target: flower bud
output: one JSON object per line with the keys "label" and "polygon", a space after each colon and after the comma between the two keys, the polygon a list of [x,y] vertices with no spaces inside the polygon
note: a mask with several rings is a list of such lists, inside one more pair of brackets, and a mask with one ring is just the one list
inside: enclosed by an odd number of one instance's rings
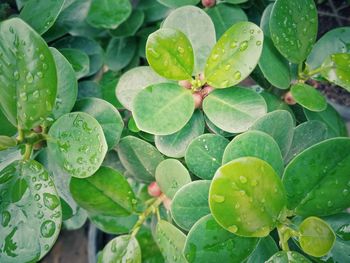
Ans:
{"label": "flower bud", "polygon": [[202,4],[203,6],[208,8],[212,7],[216,4],[216,0],[202,0]]}
{"label": "flower bud", "polygon": [[201,94],[199,93],[201,92],[196,92],[192,94],[194,100],[195,108],[197,109],[202,107],[202,101],[203,99]]}
{"label": "flower bud", "polygon": [[157,197],[161,195],[161,193],[162,193],[160,188],[156,182],[153,182],[148,185],[148,193],[150,196]]}
{"label": "flower bud", "polygon": [[296,104],[296,102],[292,95],[290,91],[288,91],[284,96],[284,100],[288,105],[292,105]]}

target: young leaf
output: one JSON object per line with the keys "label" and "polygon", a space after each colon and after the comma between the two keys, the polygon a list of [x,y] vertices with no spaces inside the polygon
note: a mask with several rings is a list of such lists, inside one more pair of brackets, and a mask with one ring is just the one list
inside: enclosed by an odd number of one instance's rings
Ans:
{"label": "young leaf", "polygon": [[294,251],[279,251],[268,260],[264,262],[267,263],[308,263],[312,263],[309,260],[300,254]]}
{"label": "young leaf", "polygon": [[35,262],[44,257],[57,239],[61,227],[62,215],[61,206],[58,195],[51,179],[47,172],[41,164],[33,160],[27,161],[15,161],[0,172],[0,197],[2,201],[0,204],[0,213],[2,216],[2,225],[0,229],[0,247],[2,248],[1,261],[10,263],[23,262]]}
{"label": "young leaf", "polygon": [[138,30],[142,25],[145,17],[144,12],[138,9],[134,9],[132,13],[128,18],[128,19],[121,24],[115,29],[114,30],[110,30],[111,35],[115,37],[127,37],[135,35]]}
{"label": "young leaf", "polygon": [[219,135],[211,134],[203,134],[192,141],[187,148],[185,156],[185,161],[187,166],[189,170],[199,177],[203,179],[212,179],[217,169],[221,166],[222,162],[222,157],[225,149],[229,142],[228,140],[223,137]]}
{"label": "young leaf", "polygon": [[155,72],[168,79],[175,80],[184,80],[191,79],[194,66],[194,55],[191,43],[184,33],[178,30],[170,28],[162,28],[149,35],[146,45],[146,53],[147,61]]}
{"label": "young leaf", "polygon": [[119,235],[120,234],[124,234],[130,232],[130,231],[137,221],[138,220],[138,216],[133,214],[128,216],[113,216],[100,213],[89,213],[89,218],[91,221],[97,228],[106,233]]}
{"label": "young leaf", "polygon": [[167,82],[167,80],[161,77],[154,72],[150,67],[146,66],[139,66],[141,67],[136,67],[128,71],[122,75],[117,85],[116,90],[116,95],[118,99],[125,108],[132,111],[132,103],[136,95],[143,89],[150,85],[151,85],[163,82]]}
{"label": "young leaf", "polygon": [[124,123],[118,111],[114,106],[107,102],[103,100],[96,98],[86,98],[76,102],[74,109],[75,111],[79,111],[87,113],[93,117],[98,121],[102,128],[105,136],[108,147],[109,150],[115,147],[119,140],[124,127]]}
{"label": "young leaf", "polygon": [[219,168],[214,177],[209,192],[209,204],[211,212],[217,222],[227,230],[240,236],[251,237],[266,237],[275,227],[280,219],[281,213],[285,208],[286,202],[286,197],[283,185],[279,177],[268,163],[255,157],[243,157],[234,160]]}
{"label": "young leaf", "polygon": [[315,257],[320,257],[326,255],[332,248],[334,244],[336,237],[332,229],[326,222],[319,218],[315,217],[307,217],[299,226],[299,233],[300,231],[299,242],[301,247],[304,252]]}
{"label": "young leaf", "polygon": [[208,180],[199,180],[187,184],[180,188],[176,193],[172,201],[171,206],[171,213],[175,223],[183,229],[189,231],[196,222],[201,218],[206,215],[210,214],[210,211],[208,203],[208,198],[210,183],[212,183]]}
{"label": "young leaf", "polygon": [[184,250],[185,256],[189,263],[200,263],[204,262],[208,263],[223,262],[243,262],[256,247],[259,239],[255,238],[246,238],[238,236],[229,232],[220,226],[215,220],[211,214],[203,217],[193,226],[188,234]]}
{"label": "young leaf", "polygon": [[256,248],[247,260],[247,263],[265,262],[272,256],[279,251],[279,250],[274,239],[270,236],[268,236],[264,238],[261,238]]}
{"label": "young leaf", "polygon": [[331,82],[344,88],[349,91],[350,91],[350,53],[344,54],[339,53],[337,54],[333,54],[326,58],[322,65],[322,68],[321,75],[325,78]]}
{"label": "young leaf", "polygon": [[79,205],[90,213],[99,213],[112,216],[123,216],[130,215],[136,202],[135,196],[130,185],[129,184],[122,174],[115,170],[110,168],[101,166],[96,173],[88,178],[81,179],[73,177],[70,182],[70,190],[73,197]]}
{"label": "young leaf", "polygon": [[123,235],[115,238],[110,241],[104,248],[98,258],[97,263],[105,263],[120,262],[137,263],[141,263],[141,250],[139,244],[137,240],[134,236],[128,235]]}
{"label": "young leaf", "polygon": [[317,111],[317,112],[325,110],[327,107],[327,102],[325,97],[313,87],[309,85],[300,83],[292,85],[291,89],[291,93],[296,102],[303,106],[305,108],[311,111]]}
{"label": "young leaf", "polygon": [[243,132],[250,128],[253,123],[260,117],[266,114],[266,104],[263,98],[253,90],[237,87],[231,88],[220,90],[216,90],[210,93],[203,101],[203,110],[211,122],[213,122],[216,126],[225,131],[233,133],[238,133]]}
{"label": "young leaf", "polygon": [[124,68],[131,62],[136,52],[137,48],[137,44],[135,38],[131,37],[125,38],[118,38],[116,37],[111,39],[107,47],[105,58],[105,62],[106,64],[111,70],[116,71],[122,70]]}
{"label": "young leaf", "polygon": [[190,119],[194,110],[194,101],[190,91],[179,86],[180,85],[169,83],[161,83],[159,84],[151,85],[139,92],[134,99],[132,112],[136,123],[140,130],[157,135],[168,135],[176,132],[183,128]]}
{"label": "young leaf", "polygon": [[309,148],[301,153],[290,162],[286,168],[283,177],[283,183],[286,189],[289,209],[293,209],[297,215],[308,216],[310,215],[323,216],[334,214],[341,211],[350,206],[350,199],[346,197],[349,193],[349,186],[350,178],[347,171],[350,169],[350,138],[333,138],[319,143]]}
{"label": "young leaf", "polygon": [[115,29],[119,25],[127,19],[130,15],[132,11],[132,7],[129,0],[92,0],[88,14],[87,18],[87,22],[93,26],[99,28]]}
{"label": "young leaf", "polygon": [[281,152],[278,145],[272,137],[264,132],[258,131],[249,131],[235,137],[227,146],[223,154],[222,163],[225,164],[231,161],[241,157],[249,156],[258,158],[265,161],[274,168],[275,172],[281,177],[282,176],[284,167]]}
{"label": "young leaf", "polygon": [[181,158],[185,156],[185,152],[188,146],[193,139],[203,134],[204,133],[205,125],[203,114],[200,110],[196,110],[189,121],[182,129],[177,132],[173,134],[162,136],[155,136],[155,144],[158,150],[165,155],[175,158]]}
{"label": "young leaf", "polygon": [[49,135],[52,139],[48,141],[48,150],[50,155],[56,159],[56,163],[71,176],[82,178],[88,177],[95,173],[100,166],[104,158],[107,151],[107,145],[102,128],[96,119],[85,113],[81,112],[76,112],[63,115],[53,124],[49,131]]}
{"label": "young leaf", "polygon": [[65,1],[64,0],[48,1],[28,0],[30,1],[26,1],[24,6],[20,13],[19,17],[25,21],[37,32],[41,35],[47,31],[54,23],[62,9]]}
{"label": "young leaf", "polygon": [[157,244],[161,251],[163,255],[166,262],[172,262],[185,263],[187,262],[182,252],[184,248],[186,237],[181,231],[171,224],[164,220],[160,220],[157,225],[156,230],[155,237]]}
{"label": "young leaf", "polygon": [[191,182],[191,178],[188,171],[181,163],[181,162],[175,159],[166,159],[159,164],[156,169],[155,173],[155,177],[158,184],[164,194],[168,197],[172,199],[177,191],[183,186]]}
{"label": "young leaf", "polygon": [[49,49],[43,39],[31,28],[19,18],[14,18],[0,22],[0,58],[1,76],[0,95],[0,104],[4,114],[12,124],[22,129],[28,130],[43,123],[51,112],[55,101],[57,89],[57,79],[55,62]]}
{"label": "young leaf", "polygon": [[125,168],[133,177],[139,181],[148,182],[154,181],[155,171],[158,164],[164,160],[163,156],[160,153],[154,146],[138,138],[131,136],[126,136],[120,140],[117,148],[119,157],[122,164]]}
{"label": "young leaf", "polygon": [[313,0],[297,0],[293,1],[285,0],[277,0],[274,5],[271,14],[269,27],[270,25],[271,37],[276,47],[281,53],[285,57],[292,62],[298,64],[304,61],[310,52],[317,36],[318,22],[317,12],[315,4]]}
{"label": "young leaf", "polygon": [[205,70],[205,77],[209,85],[210,85],[216,88],[226,88],[237,84],[247,77],[253,70],[257,64],[261,54],[263,41],[263,34],[260,28],[251,22],[240,22],[235,24],[228,30],[224,34],[217,42],[208,58]]}
{"label": "young leaf", "polygon": [[291,145],[294,133],[294,121],[291,114],[287,111],[283,110],[276,110],[265,115],[257,120],[250,129],[253,130],[258,130],[266,133],[270,135],[278,144],[281,151],[282,156],[285,156],[289,150]]}
{"label": "young leaf", "polygon": [[[194,55],[194,74],[203,73],[207,57],[209,56],[211,50],[216,42],[214,25],[212,21],[208,15],[201,9],[197,7],[193,6],[183,6],[185,7],[178,8],[171,12],[163,22],[162,24],[162,28],[173,28],[182,31],[187,37],[191,43],[193,49]],[[178,0],[175,2],[179,2]]]}

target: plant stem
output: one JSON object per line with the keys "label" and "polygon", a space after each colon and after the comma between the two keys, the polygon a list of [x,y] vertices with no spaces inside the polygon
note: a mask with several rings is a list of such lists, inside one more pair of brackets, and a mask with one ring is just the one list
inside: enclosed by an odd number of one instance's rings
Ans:
{"label": "plant stem", "polygon": [[17,139],[18,144],[22,142],[23,142],[24,138],[24,131],[22,129],[18,128],[18,135],[16,139]]}
{"label": "plant stem", "polygon": [[33,148],[33,145],[28,143],[26,144],[25,145],[25,152],[23,156],[23,160],[29,160],[31,156]]}
{"label": "plant stem", "polygon": [[151,203],[149,207],[147,207],[145,211],[139,215],[139,219],[138,220],[135,224],[131,231],[131,236],[135,237],[145,221],[151,213],[156,213],[159,205],[161,204],[166,197],[164,194],[162,194],[156,199],[155,199],[153,203]]}
{"label": "plant stem", "polygon": [[317,68],[314,70],[308,72],[308,76],[310,77],[319,73],[323,70],[323,67],[318,67],[320,68]]}

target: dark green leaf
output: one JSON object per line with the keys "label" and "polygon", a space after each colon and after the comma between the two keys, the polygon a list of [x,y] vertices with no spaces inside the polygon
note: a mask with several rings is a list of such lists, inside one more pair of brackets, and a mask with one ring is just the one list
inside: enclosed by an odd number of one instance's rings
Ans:
{"label": "dark green leaf", "polygon": [[305,108],[311,111],[324,111],[327,107],[327,102],[325,97],[313,87],[309,85],[300,83],[292,85],[291,89],[291,93],[296,102],[303,106]]}
{"label": "dark green leaf", "polygon": [[267,237],[260,239],[260,240],[256,248],[253,252],[249,257],[247,261],[247,263],[265,262],[266,261],[272,256],[279,251],[279,250],[274,240],[271,236],[267,236]]}
{"label": "dark green leaf", "polygon": [[136,53],[137,45],[135,38],[130,37],[128,38],[112,38],[108,45],[105,58],[106,65],[112,70],[114,71],[118,71],[126,67],[131,61],[135,53]]}
{"label": "dark green leaf", "polygon": [[268,260],[264,262],[267,263],[308,263],[312,263],[309,260],[300,254],[296,252],[292,251],[279,251]]}
{"label": "dark green leaf", "polygon": [[0,134],[2,135],[11,136],[15,135],[17,131],[17,128],[10,123],[7,118],[3,113],[0,107],[0,116],[1,130]]}
{"label": "dark green leaf", "polygon": [[89,69],[90,63],[89,58],[87,54],[77,49],[65,48],[63,48],[59,50],[62,55],[66,58],[73,68],[75,72],[75,76],[78,80],[79,79],[85,76],[89,73]]}
{"label": "dark green leaf", "polygon": [[111,30],[110,32],[113,36],[118,37],[126,37],[135,35],[138,30],[142,25],[144,20],[145,15],[144,14],[141,10],[137,9],[132,12],[132,13],[128,18],[128,19],[118,26],[115,30]]}
{"label": "dark green leaf", "polygon": [[173,8],[179,7],[187,5],[196,5],[201,1],[199,0],[156,0],[160,3],[168,7]]}
{"label": "dark green leaf", "polygon": [[130,231],[137,221],[138,220],[138,216],[134,215],[126,216],[115,216],[107,215],[99,213],[94,213],[96,214],[91,214],[90,213],[89,218],[94,225],[95,225],[101,230],[106,233],[113,234],[124,234],[130,232]]}

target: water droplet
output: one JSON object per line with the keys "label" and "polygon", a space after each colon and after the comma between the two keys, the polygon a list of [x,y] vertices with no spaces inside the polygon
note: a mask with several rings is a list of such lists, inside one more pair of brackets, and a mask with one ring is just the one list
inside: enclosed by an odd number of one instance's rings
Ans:
{"label": "water droplet", "polygon": [[240,190],[239,193],[242,197],[243,196],[247,193],[243,190]]}
{"label": "water droplet", "polygon": [[256,186],[258,184],[257,180],[252,180],[251,182],[251,186]]}
{"label": "water droplet", "polygon": [[344,196],[347,196],[349,194],[349,190],[348,189],[344,189],[342,192]]}
{"label": "water droplet", "polygon": [[240,182],[244,184],[247,183],[247,178],[244,176],[240,176],[239,178]]}
{"label": "water droplet", "polygon": [[230,63],[229,65],[228,63],[225,67],[225,70],[228,71],[231,67]]}
{"label": "water droplet", "polygon": [[240,208],[240,204],[238,203],[236,203],[235,206],[236,209],[239,209]]}
{"label": "water droplet", "polygon": [[78,165],[79,164],[83,164],[83,158],[82,157],[78,157],[77,160]]}
{"label": "water droplet", "polygon": [[44,70],[48,69],[48,65],[45,63],[43,63],[42,66]]}
{"label": "water droplet", "polygon": [[215,61],[216,60],[219,58],[219,54],[214,54],[212,59]]}
{"label": "water droplet", "polygon": [[13,74],[14,80],[19,80],[20,76],[19,72],[17,71],[16,70]]}
{"label": "water droplet", "polygon": [[221,84],[222,87],[227,87],[229,83],[229,81],[228,80],[224,80]]}
{"label": "water droplet", "polygon": [[329,200],[327,203],[328,208],[329,207],[332,207],[333,206],[333,202]]}
{"label": "water droplet", "polygon": [[[36,217],[39,219],[42,219],[44,216],[44,214],[42,210],[41,209],[36,213]],[[41,206],[41,204],[39,208],[43,207]]]}
{"label": "water droplet", "polygon": [[32,83],[34,79],[33,75],[29,72],[28,72],[26,76],[26,80],[28,83]]}
{"label": "water droplet", "polygon": [[227,228],[230,232],[235,233],[238,231],[238,227],[235,225],[231,225],[233,226],[230,226]]}
{"label": "water droplet", "polygon": [[213,194],[215,195],[211,195],[213,196],[211,197],[213,201],[218,202],[216,203],[221,203],[225,201],[225,197],[224,196]]}
{"label": "water droplet", "polygon": [[56,196],[48,193],[44,193],[43,196],[44,201],[44,205],[51,210],[54,210],[58,205],[59,207],[60,202],[58,198],[56,197],[58,196]]}
{"label": "water droplet", "polygon": [[43,61],[44,59],[45,61],[45,56],[42,54],[40,54],[39,57],[39,59]]}
{"label": "water droplet", "polygon": [[27,101],[28,100],[27,93],[26,92],[22,92],[19,94],[20,98],[24,101]]}
{"label": "water droplet", "polygon": [[254,34],[254,29],[251,29],[250,32],[252,34]]}
{"label": "water droplet", "polygon": [[2,214],[2,221],[1,223],[3,227],[7,227],[7,226],[9,223],[11,219],[11,214],[7,211],[3,211]]}
{"label": "water droplet", "polygon": [[55,233],[56,227],[55,223],[51,220],[47,220],[43,222],[40,229],[42,237],[48,238],[52,236]]}
{"label": "water droplet", "polygon": [[263,43],[259,40],[257,42],[256,40],[256,45],[259,46]]}
{"label": "water droplet", "polygon": [[241,51],[245,51],[248,47],[248,41],[244,41],[242,42],[241,43],[239,49]]}
{"label": "water droplet", "polygon": [[236,48],[238,44],[236,41],[233,41],[230,45],[231,48]]}
{"label": "water droplet", "polygon": [[180,54],[183,54],[184,52],[184,48],[180,46],[179,45],[177,49]]}
{"label": "water droplet", "polygon": [[157,52],[152,48],[148,48],[148,52],[155,58],[157,59],[160,58],[160,54]]}
{"label": "water droplet", "polygon": [[239,80],[241,77],[241,72],[240,71],[236,71],[234,74],[234,78],[237,80]]}
{"label": "water droplet", "polygon": [[36,73],[38,74],[36,74],[39,78],[43,78],[43,74],[40,70],[39,72]]}

